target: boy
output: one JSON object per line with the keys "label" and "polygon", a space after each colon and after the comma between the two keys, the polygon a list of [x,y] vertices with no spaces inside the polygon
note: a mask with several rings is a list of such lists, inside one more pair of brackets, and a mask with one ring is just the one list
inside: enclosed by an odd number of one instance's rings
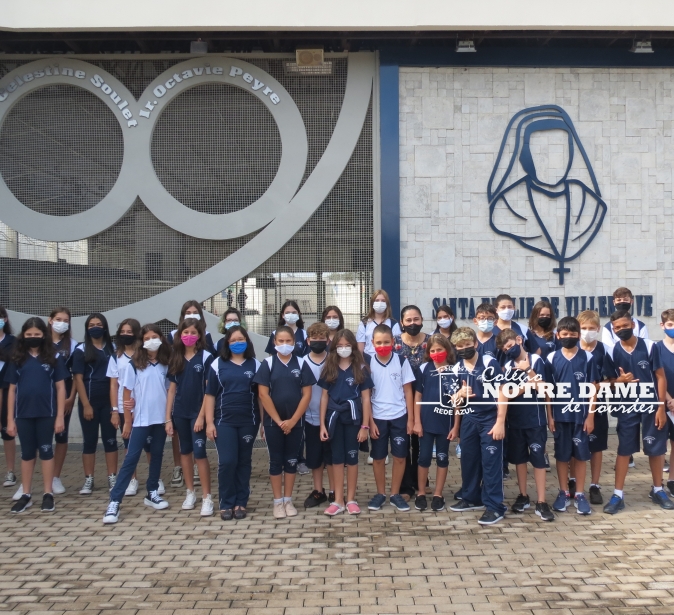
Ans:
{"label": "boy", "polygon": [[[329,500],[334,502],[334,492],[332,484],[332,472],[330,443],[320,441],[320,402],[323,389],[316,384],[312,388],[311,400],[305,414],[306,465],[312,472],[314,489],[304,503],[305,508],[312,508]],[[327,355],[326,349],[329,341],[329,329],[323,322],[316,322],[307,329],[307,344],[310,351],[305,357],[307,363],[318,383]],[[323,472],[324,466],[327,471],[330,488],[328,497],[323,487]]]}
{"label": "boy", "polygon": [[667,386],[664,369],[661,364],[659,349],[654,342],[634,336],[634,322],[629,312],[622,309],[611,314],[610,321],[614,334],[620,341],[607,349],[604,365],[604,377],[616,386],[613,399],[613,409],[617,415],[618,448],[615,469],[615,492],[603,511],[608,514],[616,514],[625,507],[623,489],[628,469],[629,457],[640,450],[639,438],[641,433],[644,454],[648,456],[653,482],[649,496],[652,501],[668,511],[674,509],[674,503],[669,499],[662,486],[663,478],[664,456],[666,452],[668,434],[665,404],[657,402],[666,400]]}
{"label": "boy", "polygon": [[482,355],[487,355],[497,359],[498,351],[496,345],[496,337],[493,333],[494,325],[498,318],[496,308],[492,305],[488,303],[481,303],[476,309],[473,321],[477,328],[478,352]]}
{"label": "boy", "polygon": [[405,468],[405,463],[409,448],[409,435],[413,431],[414,411],[413,384],[415,376],[409,362],[405,357],[393,353],[393,333],[389,326],[382,324],[374,327],[372,340],[375,356],[365,355],[365,361],[369,365],[374,388],[372,395],[372,418],[370,423],[371,455],[377,493],[370,501],[368,505],[369,510],[380,510],[386,499],[385,459],[388,453],[389,441],[393,460],[390,498],[390,504],[400,511],[410,511],[410,506],[400,494],[400,487]]}
{"label": "boy", "polygon": [[[660,325],[665,335],[664,339],[657,344],[660,355],[661,365],[663,366],[667,383],[666,408],[670,412],[674,411],[674,309],[669,309],[662,312]],[[670,459],[667,486],[670,494],[674,496],[674,425],[670,419],[668,419],[668,431],[670,442]]]}
{"label": "boy", "polygon": [[515,305],[513,300],[508,294],[500,294],[495,301],[495,305],[498,319],[493,329],[494,335],[498,335],[499,332],[507,328],[512,328],[519,334],[526,343],[528,326],[522,323],[512,322],[512,319],[515,313]]}
{"label": "boy", "polygon": [[506,381],[517,383],[519,391],[518,396],[509,400],[502,389],[499,392],[498,406],[499,412],[507,415],[507,460],[516,466],[517,477],[520,494],[511,508],[516,513],[523,513],[530,505],[530,499],[527,493],[527,462],[531,463],[534,469],[537,497],[535,512],[544,521],[554,521],[554,515],[546,502],[545,493],[546,472],[545,451],[547,436],[547,417],[545,400],[539,397],[535,388],[532,392],[531,399],[521,398],[530,388],[525,383],[545,382],[546,378],[545,362],[539,355],[527,353],[523,347],[523,338],[512,329],[503,329],[496,339],[497,348],[504,353],[506,360],[504,368]]}
{"label": "boy", "polygon": [[456,512],[487,509],[477,522],[482,525],[492,525],[503,519],[505,515],[503,484],[503,439],[505,435],[505,407],[497,409],[496,400],[492,394],[485,391],[484,382],[493,381],[502,372],[496,360],[487,355],[479,355],[477,335],[470,327],[461,327],[452,334],[451,341],[457,351],[458,362],[450,370],[451,388],[456,391],[452,396],[455,412],[455,422],[459,422],[462,453],[461,473],[462,477],[461,500],[449,509]]}
{"label": "boy", "polygon": [[[574,458],[577,489],[573,499],[578,514],[590,515],[592,510],[584,492],[586,468],[586,462],[590,460],[589,437],[594,427],[594,396],[588,399],[587,394],[581,393],[581,384],[591,383],[595,385],[600,379],[592,353],[579,349],[580,323],[574,317],[564,317],[558,322],[557,335],[561,348],[550,353],[546,359],[552,382],[557,386],[556,395],[548,409],[548,417],[549,427],[554,436],[555,455],[560,491],[551,509],[558,512],[565,512],[571,501],[570,491],[566,491],[569,474],[569,463]],[[565,394],[559,389],[565,389]]]}
{"label": "boy", "polygon": [[[625,287],[620,287],[613,292],[613,301],[616,312],[621,310],[631,311],[634,299],[631,290]],[[613,345],[618,343],[619,339],[614,333],[610,322],[606,322],[602,331],[602,342],[607,345]],[[641,321],[632,317],[633,325],[635,332],[635,336],[645,339],[650,339],[646,325]]]}

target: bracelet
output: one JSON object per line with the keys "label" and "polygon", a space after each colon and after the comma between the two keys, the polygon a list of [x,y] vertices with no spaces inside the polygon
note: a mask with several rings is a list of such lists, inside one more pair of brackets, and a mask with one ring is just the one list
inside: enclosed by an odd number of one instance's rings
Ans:
{"label": "bracelet", "polygon": [[112,410],[116,412],[119,412],[119,408],[117,407],[112,407]]}
{"label": "bracelet", "polygon": [[364,429],[369,430],[370,428],[370,427],[365,425],[361,425],[361,429]]}
{"label": "bracelet", "polygon": [[167,422],[166,420],[164,424],[167,424],[172,423],[172,420],[168,420]]}

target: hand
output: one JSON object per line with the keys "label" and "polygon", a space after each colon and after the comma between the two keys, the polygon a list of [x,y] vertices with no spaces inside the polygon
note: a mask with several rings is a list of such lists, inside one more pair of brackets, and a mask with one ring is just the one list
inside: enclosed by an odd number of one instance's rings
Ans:
{"label": "hand", "polygon": [[548,420],[548,424],[550,431],[554,433],[555,431],[555,422],[553,418],[551,416]]}
{"label": "hand", "polygon": [[623,369],[619,368],[620,375],[616,380],[616,382],[626,383],[635,382],[639,382],[639,380],[634,378],[633,374],[630,372],[625,373]]}
{"label": "hand", "polygon": [[497,420],[495,426],[487,434],[492,436],[493,440],[498,441],[503,440],[505,436],[505,425],[504,421],[499,421]]}
{"label": "hand", "polygon": [[528,353],[526,357],[522,362],[515,364],[516,368],[517,368],[523,371],[527,371],[528,372],[531,368],[528,356]]}
{"label": "hand", "polygon": [[660,430],[664,429],[667,424],[667,416],[664,407],[660,406],[658,410],[656,411],[655,422],[656,427]]}
{"label": "hand", "polygon": [[214,442],[217,436],[217,430],[214,423],[211,423],[207,425],[206,430],[206,437],[210,440]]}
{"label": "hand", "polygon": [[116,430],[118,429],[120,424],[119,413],[113,410],[111,414],[110,420],[112,425],[115,429]]}
{"label": "hand", "polygon": [[324,441],[328,441],[329,437],[329,435],[328,431],[325,426],[322,425],[320,428],[320,440],[326,442]]}
{"label": "hand", "polygon": [[129,421],[125,422],[124,427],[122,431],[122,435],[123,439],[129,439],[130,437],[132,426],[132,421]]}
{"label": "hand", "polygon": [[194,428],[194,432],[197,433],[203,431],[205,423],[205,420],[203,416],[198,416],[196,420],[195,421]]}
{"label": "hand", "polygon": [[475,397],[475,395],[472,391],[472,387],[467,386],[467,385],[466,380],[462,381],[462,386],[458,393],[459,397],[467,400],[470,397]]}
{"label": "hand", "polygon": [[135,407],[135,399],[131,398],[130,400],[127,400],[123,402],[123,410],[127,410],[132,411]]}
{"label": "hand", "polygon": [[83,418],[88,421],[92,420],[94,416],[94,412],[92,406],[90,405],[85,405],[83,409]]}
{"label": "hand", "polygon": [[373,439],[378,439],[380,434],[376,424],[373,419],[370,424],[370,438]]}
{"label": "hand", "polygon": [[458,427],[453,427],[450,431],[447,439],[451,441],[456,440],[458,437],[459,430]]}
{"label": "hand", "polygon": [[667,409],[670,411],[674,411],[674,398],[670,398],[672,399],[667,400],[666,405]]}
{"label": "hand", "polygon": [[407,424],[407,433],[408,435],[412,435],[414,432],[414,424],[412,421],[408,421]]}
{"label": "hand", "polygon": [[361,443],[367,440],[368,436],[368,432],[369,430],[362,428],[358,431],[357,440],[360,444]]}
{"label": "hand", "polygon": [[417,435],[418,437],[422,437],[423,435],[423,430],[422,426],[420,422],[415,422],[413,428],[413,433]]}
{"label": "hand", "polygon": [[259,434],[261,439],[264,440],[265,440],[265,430],[263,425],[260,425]]}
{"label": "hand", "polygon": [[64,415],[66,416],[71,414],[74,406],[75,399],[70,400],[66,400],[64,410]]}
{"label": "hand", "polygon": [[594,414],[589,414],[584,423],[584,430],[587,434],[591,434],[593,432],[594,428]]}
{"label": "hand", "polygon": [[295,425],[295,422],[291,419],[287,419],[289,420],[282,421],[279,425],[283,431],[284,435],[288,435],[291,431]]}
{"label": "hand", "polygon": [[17,435],[17,430],[16,425],[17,424],[13,423],[12,424],[8,424],[8,425],[5,431],[6,431],[7,435],[14,437],[18,436]]}
{"label": "hand", "polygon": [[165,430],[168,437],[172,437],[174,434],[173,424],[171,420],[170,420],[165,423]]}
{"label": "hand", "polygon": [[65,422],[63,417],[58,417],[58,415],[55,422],[54,431],[57,435],[65,431]]}

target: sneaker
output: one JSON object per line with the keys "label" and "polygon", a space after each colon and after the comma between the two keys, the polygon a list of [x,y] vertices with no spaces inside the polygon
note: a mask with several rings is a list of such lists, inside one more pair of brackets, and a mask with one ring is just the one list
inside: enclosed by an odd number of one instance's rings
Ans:
{"label": "sneaker", "polygon": [[511,508],[513,512],[518,513],[523,513],[526,508],[527,510],[530,506],[530,499],[528,495],[519,494],[515,502]]}
{"label": "sneaker", "polygon": [[538,515],[544,521],[554,521],[554,514],[547,503],[543,502],[536,503],[535,514]]}
{"label": "sneaker", "polygon": [[668,480],[667,483],[667,488],[670,494],[673,495],[674,495],[674,480]]}
{"label": "sneaker", "polygon": [[239,508],[234,510],[234,518],[238,520],[242,520],[242,519],[246,518],[247,514],[246,510],[242,508]]}
{"label": "sneaker", "polygon": [[307,467],[306,463],[302,462],[298,464],[297,469],[298,474],[303,475],[307,475],[311,473],[310,469]]}
{"label": "sneaker", "polygon": [[173,470],[171,482],[171,486],[179,488],[184,485],[184,481],[182,468],[180,466],[176,466]]}
{"label": "sneaker", "polygon": [[165,493],[165,487],[163,482],[160,478],[158,481],[158,485],[157,494],[160,495],[164,495]]}
{"label": "sneaker", "polygon": [[20,483],[19,487],[12,497],[12,501],[17,501],[22,497],[23,493],[23,487]]}
{"label": "sneaker", "polygon": [[324,510],[324,514],[330,516],[335,516],[344,512],[344,507],[340,505],[335,503],[331,503],[329,507]]}
{"label": "sneaker", "polygon": [[668,461],[666,461],[663,468],[663,474],[667,473],[667,474],[669,473],[670,465]]}
{"label": "sneaker", "polygon": [[649,494],[650,499],[655,503],[656,503],[662,508],[666,510],[670,510],[674,509],[674,503],[667,495],[663,488],[657,492],[652,488]]}
{"label": "sneaker", "polygon": [[44,493],[41,508],[41,512],[53,512],[55,509],[54,498],[52,493]]}
{"label": "sneaker", "polygon": [[461,512],[477,510],[484,510],[484,505],[473,504],[467,501],[462,499],[456,504],[450,506],[450,510],[457,512]]}
{"label": "sneaker", "polygon": [[282,499],[279,503],[274,503],[273,508],[273,516],[278,519],[285,518],[286,516],[285,508]]}
{"label": "sneaker", "polygon": [[11,471],[9,471],[6,475],[5,480],[3,484],[4,487],[10,487],[15,485],[17,481],[17,479],[15,473]]}
{"label": "sneaker", "polygon": [[[312,508],[317,506],[327,501],[328,499],[326,495],[324,490],[320,491],[314,490],[310,495],[304,502],[304,508]],[[333,495],[333,501],[334,499],[334,493]]]}
{"label": "sneaker", "polygon": [[630,468],[634,468],[635,467],[635,463],[633,455],[630,455],[628,467]]}
{"label": "sneaker", "polygon": [[370,456],[368,456],[367,460],[367,464],[370,465],[374,464],[373,463],[373,458]]}
{"label": "sneaker", "polygon": [[335,496],[334,491],[329,491],[328,496],[328,501],[329,503],[333,503],[335,500]]}
{"label": "sneaker", "polygon": [[136,478],[132,478],[125,492],[125,496],[132,496],[136,495],[138,491],[139,483],[137,479]]}
{"label": "sneaker", "polygon": [[434,512],[442,512],[445,508],[445,502],[444,497],[440,496],[433,496],[431,504],[431,510]]}
{"label": "sneaker", "polygon": [[496,523],[503,519],[505,515],[504,513],[499,513],[490,510],[486,510],[477,522],[481,525],[491,525]]}
{"label": "sneaker", "polygon": [[11,513],[22,513],[28,508],[32,506],[32,500],[30,495],[23,494],[15,504],[11,507]]}
{"label": "sneaker", "polygon": [[59,495],[65,493],[66,490],[62,483],[61,479],[58,477],[54,477],[52,483],[52,492]]}
{"label": "sneaker", "polygon": [[415,500],[415,508],[420,511],[425,511],[427,508],[427,499],[425,495],[418,495]]}
{"label": "sneaker", "polygon": [[297,516],[298,512],[291,501],[284,501],[284,506],[285,512],[287,517],[292,517]]}
{"label": "sneaker", "polygon": [[558,512],[565,512],[567,508],[570,504],[570,498],[564,490],[559,490],[559,493],[552,506],[552,510]]}
{"label": "sneaker", "polygon": [[613,515],[617,513],[625,508],[624,498],[620,497],[614,493],[608,503],[604,506],[603,511],[605,514],[609,514]]}
{"label": "sneaker", "polygon": [[156,510],[160,510],[165,509],[169,507],[169,502],[162,499],[157,491],[154,491],[147,494],[144,499],[144,504],[153,508]]}
{"label": "sneaker", "polygon": [[228,509],[220,511],[220,516],[221,520],[226,521],[230,521],[234,517],[234,513],[232,509]]}
{"label": "sneaker", "polygon": [[103,518],[103,524],[113,524],[117,523],[119,519],[120,503],[115,501],[110,501],[106,510],[106,512]]}
{"label": "sneaker", "polygon": [[568,487],[569,497],[572,501],[574,499],[576,492],[576,479],[571,477],[568,481]]}
{"label": "sneaker", "polygon": [[551,471],[551,468],[548,454],[546,453],[544,455],[546,473]]}
{"label": "sneaker", "polygon": [[193,478],[194,484],[195,486],[199,486],[201,485],[200,480],[198,469],[198,465],[195,463],[193,467]]}
{"label": "sneaker", "polygon": [[454,499],[457,500],[462,500],[462,490],[461,488],[455,492],[453,496]]}
{"label": "sneaker", "polygon": [[457,443],[456,448],[456,455],[457,459],[461,459],[461,448],[460,444]]}
{"label": "sneaker", "polygon": [[594,505],[599,505],[603,504],[603,498],[601,494],[601,488],[596,485],[592,485],[589,490],[590,498],[590,503]]}
{"label": "sneaker", "polygon": [[508,480],[512,477],[511,476],[509,469],[505,469],[503,472],[503,481]]}
{"label": "sneaker", "polygon": [[113,473],[114,474],[109,475],[108,477],[108,481],[109,491],[112,491],[116,483],[117,479],[117,475]]}
{"label": "sneaker", "polygon": [[89,495],[93,492],[94,488],[94,479],[93,475],[85,476],[85,481],[82,487],[79,492],[80,495]]}
{"label": "sneaker", "polygon": [[592,510],[588,501],[584,493],[577,493],[574,498],[574,504],[577,510],[577,513],[581,515],[588,515],[592,514]]}
{"label": "sneaker", "polygon": [[204,517],[208,516],[212,516],[214,512],[214,508],[211,494],[206,494],[202,499],[202,504],[200,514],[200,516]]}
{"label": "sneaker", "polygon": [[196,498],[195,492],[188,489],[186,492],[186,497],[182,505],[182,510],[191,510],[195,508]]}
{"label": "sneaker", "polygon": [[356,501],[349,501],[351,502],[347,502],[346,507],[348,514],[353,515],[357,515],[361,513],[361,510]]}
{"label": "sneaker", "polygon": [[386,500],[386,496],[382,494],[377,494],[368,502],[368,509],[372,511],[376,511],[380,510],[383,505],[385,504]]}
{"label": "sneaker", "polygon": [[395,507],[398,511],[405,512],[410,511],[410,506],[400,494],[390,495],[389,500],[390,504]]}
{"label": "sneaker", "polygon": [[432,451],[432,458],[435,459],[436,459],[437,452],[436,450],[436,446],[434,443]]}
{"label": "sneaker", "polygon": [[388,454],[385,459],[385,465],[389,465],[390,460]]}

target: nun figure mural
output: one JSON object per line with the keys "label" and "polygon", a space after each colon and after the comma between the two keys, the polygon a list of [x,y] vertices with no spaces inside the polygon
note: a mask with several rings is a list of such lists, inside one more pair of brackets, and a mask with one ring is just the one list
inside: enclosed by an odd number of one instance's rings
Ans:
{"label": "nun figure mural", "polygon": [[559,275],[559,283],[564,285],[564,274],[571,271],[564,264],[578,257],[590,244],[599,230],[606,214],[607,206],[603,200],[590,162],[569,116],[562,108],[554,105],[544,105],[523,110],[514,115],[507,126],[488,186],[491,228],[498,234],[511,238],[527,249],[556,261],[557,266],[551,270]]}

